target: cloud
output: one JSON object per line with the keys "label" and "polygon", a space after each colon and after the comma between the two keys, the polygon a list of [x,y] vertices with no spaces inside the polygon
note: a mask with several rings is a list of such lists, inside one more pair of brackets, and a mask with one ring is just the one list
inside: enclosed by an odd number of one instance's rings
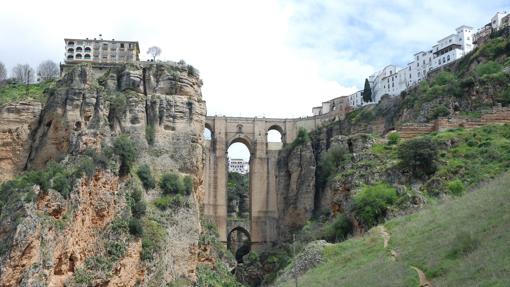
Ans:
{"label": "cloud", "polygon": [[416,51],[430,47],[437,40],[453,32],[454,28],[464,23],[477,27],[488,21],[495,11],[503,10],[506,1],[489,1],[470,3],[458,0],[446,1],[388,1],[346,0],[339,1],[281,0],[240,1],[236,0],[200,1],[152,1],[142,5],[137,1],[107,1],[91,0],[82,6],[36,0],[30,1],[5,1],[0,12],[0,59],[10,70],[16,63],[28,63],[34,66],[44,60],[64,61],[64,37],[92,38],[102,33],[105,38],[136,40],[140,42],[143,57],[148,46],[159,45],[163,51],[161,58],[171,60],[183,59],[198,68],[204,81],[203,94],[210,114],[240,116],[293,117],[309,115],[312,107],[326,100],[350,93],[362,87],[365,77],[390,63],[405,65]]}

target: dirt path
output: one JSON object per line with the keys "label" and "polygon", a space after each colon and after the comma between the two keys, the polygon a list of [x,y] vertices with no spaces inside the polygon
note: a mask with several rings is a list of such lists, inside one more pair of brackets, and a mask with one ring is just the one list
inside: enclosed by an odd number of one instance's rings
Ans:
{"label": "dirt path", "polygon": [[418,273],[420,284],[419,286],[422,287],[432,287],[432,285],[428,279],[427,280],[426,276],[423,271],[416,267],[412,266],[410,267],[412,268]]}
{"label": "dirt path", "polygon": [[382,238],[383,236],[384,242],[384,248],[387,248],[388,246],[389,241],[391,237],[389,233],[386,230],[384,226],[385,225],[381,225],[380,230]]}

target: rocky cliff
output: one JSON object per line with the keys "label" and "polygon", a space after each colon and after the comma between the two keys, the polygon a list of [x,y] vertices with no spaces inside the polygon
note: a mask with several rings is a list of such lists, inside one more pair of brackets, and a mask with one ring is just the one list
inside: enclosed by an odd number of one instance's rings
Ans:
{"label": "rocky cliff", "polygon": [[[200,232],[199,209],[203,196],[203,143],[202,134],[206,112],[200,89],[202,82],[192,67],[185,65],[150,64],[98,67],[82,64],[65,68],[65,73],[48,92],[48,102],[43,106],[33,103],[15,103],[5,106],[0,113],[2,124],[0,132],[0,171],[2,181],[14,179],[2,185],[0,235],[2,242],[0,257],[0,286],[52,286],[75,285],[106,286],[161,286],[180,278],[192,281],[196,279],[196,264],[201,261],[198,243]],[[134,172],[142,163],[150,166],[155,177],[170,171],[182,176],[191,175],[194,192],[177,207],[162,211],[150,203],[161,195],[158,189],[150,188],[142,193],[142,199],[133,199],[142,186]],[[119,172],[118,158],[110,154],[113,143],[120,134],[128,135],[137,150],[137,159],[127,176]],[[147,203],[139,220],[144,229],[144,236],[133,236],[131,223],[128,219],[141,211],[133,207],[139,201]],[[70,190],[67,194],[58,190],[57,183],[67,179],[62,175],[71,175],[77,179],[69,182]],[[88,166],[83,164],[91,154],[95,165],[90,175],[81,174]],[[57,172],[52,162],[58,162]]]}

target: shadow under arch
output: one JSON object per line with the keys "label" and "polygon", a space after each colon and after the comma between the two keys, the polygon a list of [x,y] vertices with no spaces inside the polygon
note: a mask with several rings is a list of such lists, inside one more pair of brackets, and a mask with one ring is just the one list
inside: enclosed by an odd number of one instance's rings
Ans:
{"label": "shadow under arch", "polygon": [[[238,226],[234,228],[228,233],[227,240],[227,249],[233,251],[231,252],[235,252],[235,256],[236,260],[239,264],[243,262],[243,257],[251,251],[251,238],[250,234],[245,228],[241,226]],[[247,240],[243,241],[241,246],[238,247],[236,251],[231,249],[234,248],[232,240],[232,236],[234,232],[241,233],[247,237]]]}

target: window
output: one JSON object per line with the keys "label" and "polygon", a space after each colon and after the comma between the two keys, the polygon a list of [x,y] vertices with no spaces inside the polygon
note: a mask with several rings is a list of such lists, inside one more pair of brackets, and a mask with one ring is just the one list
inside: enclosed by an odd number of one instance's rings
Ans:
{"label": "window", "polygon": [[74,51],[74,49],[72,48],[70,48],[66,51],[69,53],[73,53]]}
{"label": "window", "polygon": [[447,61],[450,61],[450,55],[447,56]]}
{"label": "window", "polygon": [[69,46],[73,46],[74,45],[74,41],[69,41],[68,44]]}
{"label": "window", "polygon": [[419,67],[419,62],[417,62],[417,67]]}
{"label": "window", "polygon": [[69,55],[68,54],[67,59],[72,60],[74,58],[73,55]]}
{"label": "window", "polygon": [[82,59],[82,55],[80,54],[76,54],[76,59]]}
{"label": "window", "polygon": [[120,48],[124,48],[124,43],[121,43],[120,46]]}
{"label": "window", "polygon": [[82,48],[81,47],[77,47],[76,50],[76,52],[82,52]]}

